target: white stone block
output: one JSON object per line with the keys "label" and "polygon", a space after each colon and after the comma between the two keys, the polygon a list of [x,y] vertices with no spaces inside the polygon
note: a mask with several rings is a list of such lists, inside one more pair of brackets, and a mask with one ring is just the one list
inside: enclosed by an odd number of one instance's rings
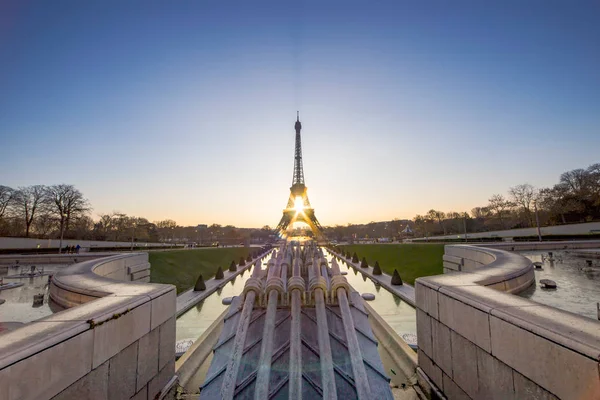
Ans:
{"label": "white stone block", "polygon": [[443,257],[443,261],[445,261],[458,265],[462,265],[462,260],[464,260],[460,257],[453,256],[444,254]]}
{"label": "white stone block", "polygon": [[12,383],[12,380],[10,374],[10,368],[6,367],[8,368],[0,369],[0,399],[9,399],[9,388]]}
{"label": "white stone block", "polygon": [[174,286],[169,291],[162,295],[153,299],[152,302],[152,310],[151,329],[154,329],[172,317],[176,315],[176,290]]}
{"label": "white stone block", "polygon": [[538,385],[533,382],[517,372],[512,369],[514,383],[515,399],[525,399],[548,400],[558,400],[558,398]]}
{"label": "white stone block", "polygon": [[94,328],[94,345],[93,366],[95,367],[101,364],[146,334],[150,331],[151,303],[147,302],[119,316],[118,318],[109,320]]}
{"label": "white stone block", "polygon": [[111,259],[95,267],[92,271],[97,275],[102,276],[106,276],[119,271],[124,271],[125,267],[125,261],[122,257],[121,259]]}
{"label": "white stone block", "polygon": [[[93,332],[87,331],[14,364],[2,370],[3,374],[8,374],[8,396],[3,398],[9,400],[20,400],[50,398],[56,395],[91,371]],[[1,381],[7,381],[3,377]]]}
{"label": "white stone block", "polygon": [[444,395],[446,395],[449,400],[472,400],[447,374],[443,374],[443,389]]}
{"label": "white stone block", "polygon": [[452,377],[452,353],[450,329],[444,325],[433,319],[431,321],[432,332],[433,360],[445,373]]}
{"label": "white stone block", "polygon": [[173,359],[148,383],[148,394],[149,398],[155,398],[162,390],[169,381],[175,374],[175,360]]}
{"label": "white stone block", "polygon": [[174,316],[158,327],[160,334],[159,343],[159,363],[158,367],[160,371],[169,361],[176,359],[175,358],[176,327],[176,321]]}
{"label": "white stone block", "polygon": [[600,393],[600,378],[598,361],[577,353],[501,319],[491,316],[492,354],[507,365],[550,392],[561,398],[590,398],[591,394]]}
{"label": "white stone block", "polygon": [[464,262],[464,263],[462,267],[462,271],[473,271],[483,266],[483,264],[473,260],[467,259],[465,257]]}
{"label": "white stone block", "polygon": [[445,247],[444,254],[447,255],[462,258],[469,258],[470,254],[468,250],[460,246],[452,245],[446,245]]}
{"label": "white stone block", "polygon": [[68,387],[56,396],[51,399],[54,400],[70,400],[75,399],[98,400],[113,400],[108,397],[108,362],[104,363]]}
{"label": "white stone block", "polygon": [[129,255],[129,256],[125,258],[125,265],[126,267],[133,266],[146,263],[148,262],[148,254],[146,253],[138,253],[134,255]]}
{"label": "white stone block", "polygon": [[452,380],[463,390],[470,396],[474,398],[477,396],[478,390],[477,359],[477,347],[473,343],[452,331],[451,333],[452,361],[452,372],[453,370]]}
{"label": "white stone block", "polygon": [[137,364],[138,354],[138,342],[134,342],[109,360],[109,400],[127,400],[136,393]]}
{"label": "white stone block", "polygon": [[[140,391],[130,398],[130,400],[148,400],[148,387],[146,384]],[[155,398],[153,397],[149,398],[153,400]]]}
{"label": "white stone block", "polygon": [[129,280],[135,281],[150,276],[150,270],[148,269],[144,270],[142,270],[131,274],[131,279]]}
{"label": "white stone block", "polygon": [[470,259],[482,265],[486,265],[491,263],[495,261],[496,260],[496,256],[492,255],[494,254],[489,253],[485,250],[480,248],[476,248],[478,249],[470,252]]}
{"label": "white stone block", "polygon": [[431,319],[428,315],[419,309],[417,309],[417,338],[419,345],[419,349],[423,351],[427,356],[432,357],[433,355],[432,340]]}
{"label": "white stone block", "polygon": [[494,400],[515,399],[519,399],[515,396],[513,380],[513,370],[505,364],[481,349],[477,347],[477,360],[478,382],[479,391],[476,397],[478,398]]}
{"label": "white stone block", "polygon": [[159,344],[159,330],[158,328],[151,331],[146,335],[141,338],[138,342],[137,374],[137,380],[136,387],[139,392],[158,372]]}
{"label": "white stone block", "polygon": [[441,390],[443,390],[442,370],[436,365],[432,361],[420,348],[418,351],[418,365],[434,384]]}
{"label": "white stone block", "polygon": [[120,281],[126,281],[128,277],[124,269],[120,268],[122,269],[115,270],[104,276],[105,278],[112,279]]}
{"label": "white stone block", "polygon": [[491,351],[489,317],[487,313],[470,306],[452,298],[442,292],[438,292],[439,311],[440,321],[451,329],[477,345],[487,351]]}
{"label": "white stone block", "polygon": [[488,285],[485,287],[499,291],[504,292],[506,291],[506,283],[504,282],[501,282],[490,285]]}
{"label": "white stone block", "polygon": [[461,269],[461,265],[446,261],[443,261],[443,267],[450,270],[455,271],[460,271]]}
{"label": "white stone block", "polygon": [[146,262],[147,263],[144,263],[127,267],[127,273],[130,274],[144,270],[149,269],[150,269],[150,264]]}
{"label": "white stone block", "polygon": [[415,299],[417,307],[427,313],[435,319],[439,319],[438,314],[438,304],[437,291],[427,286],[418,283],[415,287]]}

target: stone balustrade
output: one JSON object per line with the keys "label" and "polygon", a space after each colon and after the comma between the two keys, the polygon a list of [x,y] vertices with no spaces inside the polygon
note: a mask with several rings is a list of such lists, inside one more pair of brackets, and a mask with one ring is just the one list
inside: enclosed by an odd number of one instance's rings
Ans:
{"label": "stone balustrade", "polygon": [[54,275],[50,288],[50,296],[55,302],[70,308],[33,322],[0,336],[0,399],[62,399],[83,398],[106,399],[153,399],[174,376],[175,354],[175,286],[149,283],[149,265],[146,253],[116,255],[75,264]]}
{"label": "stone balustrade", "polygon": [[450,399],[460,398],[511,399],[531,398],[548,399],[560,398],[567,399],[600,399],[600,322],[509,294],[520,292],[535,282],[533,268],[529,260],[517,254],[495,249],[463,245],[446,245],[444,259],[444,275],[416,279],[415,283],[417,315],[419,377],[434,384]]}

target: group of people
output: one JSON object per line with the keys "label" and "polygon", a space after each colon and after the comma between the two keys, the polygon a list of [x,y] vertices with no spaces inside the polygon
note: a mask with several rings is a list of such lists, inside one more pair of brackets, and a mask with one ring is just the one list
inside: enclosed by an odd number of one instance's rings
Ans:
{"label": "group of people", "polygon": [[75,246],[73,245],[66,245],[64,248],[63,253],[67,254],[71,254],[75,253],[78,254],[81,248],[79,244]]}

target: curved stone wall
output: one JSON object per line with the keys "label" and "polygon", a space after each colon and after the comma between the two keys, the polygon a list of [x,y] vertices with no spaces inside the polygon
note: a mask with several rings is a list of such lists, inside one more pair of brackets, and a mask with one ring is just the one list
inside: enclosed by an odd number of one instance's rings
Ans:
{"label": "curved stone wall", "polygon": [[535,282],[534,270],[531,261],[518,254],[495,249],[471,246],[457,245],[445,246],[445,253],[443,257],[444,273],[453,272],[470,272],[470,275],[463,277],[465,279],[471,279],[473,284],[477,284],[510,293],[518,293],[525,289]]}
{"label": "curved stone wall", "polygon": [[118,292],[122,289],[123,281],[149,282],[150,274],[150,266],[147,253],[140,253],[136,254],[114,255],[99,259],[86,261],[75,264],[55,274],[49,288],[49,295],[55,302],[64,307],[68,308]]}
{"label": "curved stone wall", "polygon": [[115,255],[76,264],[56,274],[50,287],[50,296],[58,303],[71,308],[36,321],[0,336],[0,399],[51,399],[92,398],[109,399],[154,398],[174,375],[175,353],[175,306],[176,292],[174,286],[144,283],[150,277],[147,253]]}
{"label": "curved stone wall", "polygon": [[416,279],[415,285],[417,309],[418,361],[421,372],[450,398],[502,398],[588,398],[600,399],[600,322],[509,294],[519,292],[535,282],[531,262],[520,255],[501,250],[464,245],[446,245],[444,258],[444,275]]}

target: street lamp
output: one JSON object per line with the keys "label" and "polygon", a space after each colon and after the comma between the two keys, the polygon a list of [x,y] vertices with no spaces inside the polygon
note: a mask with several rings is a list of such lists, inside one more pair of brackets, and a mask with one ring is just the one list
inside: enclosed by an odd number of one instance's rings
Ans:
{"label": "street lamp", "polygon": [[537,230],[538,238],[539,242],[542,242],[541,232],[540,227],[538,211],[537,206],[537,200],[534,200],[534,209],[536,221]]}
{"label": "street lamp", "polygon": [[468,214],[465,212],[463,216],[463,225],[464,229],[465,241],[466,243],[468,241],[467,232],[467,220]]}
{"label": "street lamp", "polygon": [[134,247],[134,241],[136,226],[136,222],[137,221],[133,220],[132,225],[132,230],[131,247],[131,251],[133,251]]}

